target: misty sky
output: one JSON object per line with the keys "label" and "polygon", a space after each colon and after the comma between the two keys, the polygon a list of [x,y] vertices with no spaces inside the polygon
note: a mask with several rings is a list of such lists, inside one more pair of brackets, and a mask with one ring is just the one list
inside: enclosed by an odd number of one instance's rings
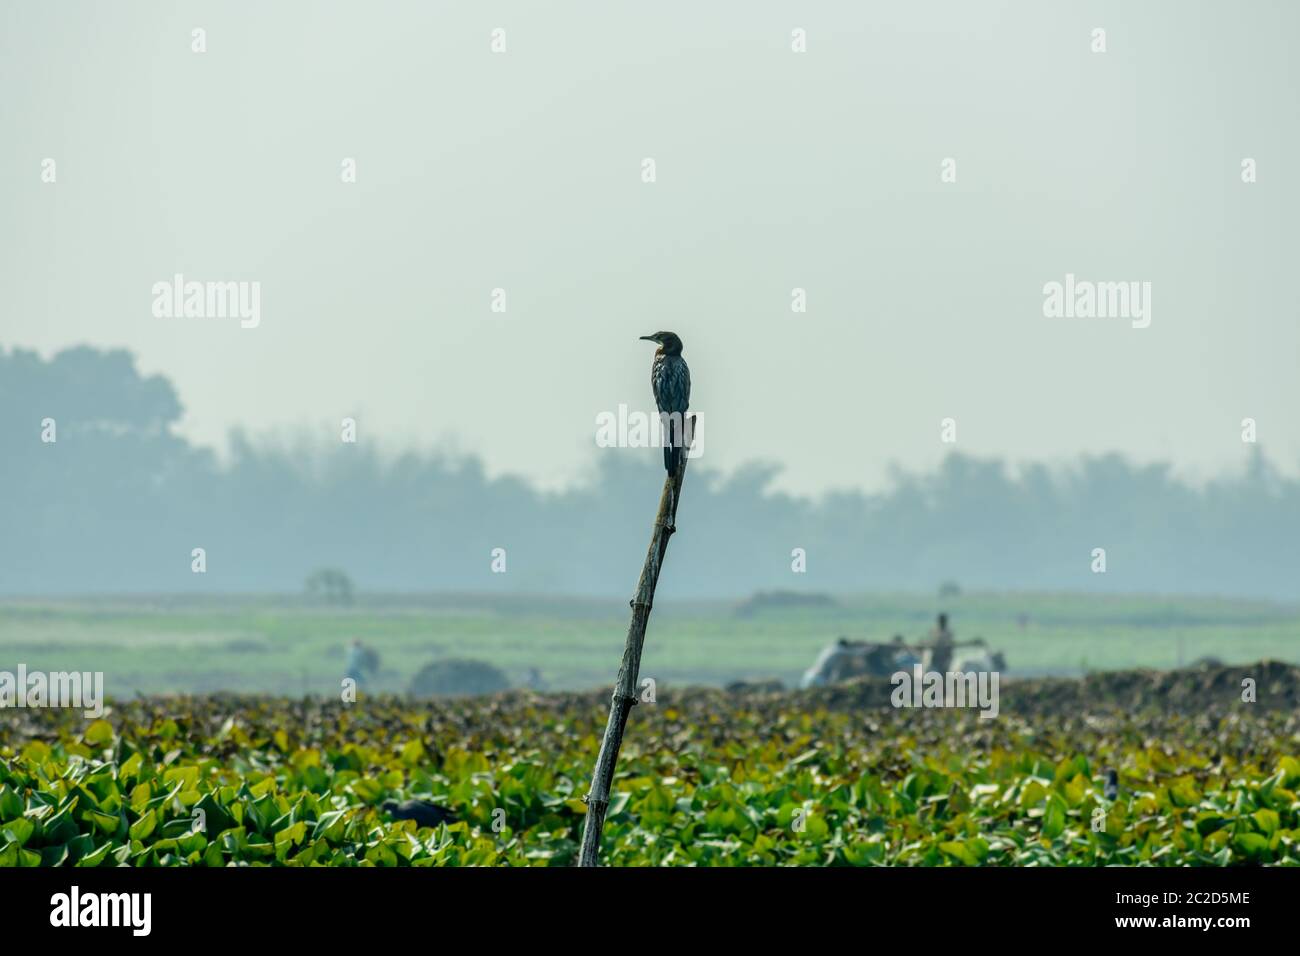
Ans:
{"label": "misty sky", "polygon": [[[940,419],[956,418],[959,451],[1052,462],[1114,449],[1200,478],[1242,465],[1241,418],[1255,417],[1264,451],[1290,474],[1300,465],[1296,252],[1300,7],[1292,3],[888,3],[383,3],[4,3],[0,15],[0,345],[52,352],[75,343],[127,347],[179,387],[187,436],[219,447],[233,425],[257,432],[306,426],[335,441],[342,416],[358,419],[362,441],[429,446],[443,441],[551,487],[591,472],[597,412],[649,405],[650,331],[678,331],[694,376],[693,405],[707,417],[706,463],[726,470],[754,458],[783,463],[787,489],[880,485],[890,462],[927,469],[941,458]],[[1042,287],[1069,272],[1084,280],[1151,282],[1151,327],[1135,330],[1126,319],[1044,318]],[[261,323],[153,316],[151,287],[179,272],[188,279],[260,281]],[[792,288],[807,289],[807,314],[790,312]],[[339,181],[343,158],[356,157],[358,182]],[[1258,161],[1258,183],[1241,182],[1242,158]],[[507,290],[507,313],[489,311],[494,287]],[[505,29],[507,53],[490,53],[490,31]],[[1105,27],[1107,53],[1091,53],[1093,27]],[[957,182],[939,181],[944,158],[957,159]],[[791,52],[792,29],[807,30],[807,53]],[[192,28],[206,29],[207,53],[192,53]],[[641,182],[643,158],[656,160],[657,182]],[[57,182],[41,182],[43,159],[56,160]]]}

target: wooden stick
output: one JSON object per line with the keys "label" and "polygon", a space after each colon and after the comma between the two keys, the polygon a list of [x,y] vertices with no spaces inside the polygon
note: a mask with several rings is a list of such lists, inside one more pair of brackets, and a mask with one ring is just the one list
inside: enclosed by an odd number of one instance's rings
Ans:
{"label": "wooden stick", "polygon": [[[578,866],[597,867],[601,840],[617,760],[630,710],[637,702],[637,684],[646,628],[669,539],[675,530],[675,519],[687,461],[686,447],[684,442],[676,472],[666,477],[660,500],[650,543],[635,595],[630,603],[632,614],[622,659],[612,698],[606,728],[594,770],[590,789],[585,798],[587,810]],[[693,431],[693,418],[687,436]]]}

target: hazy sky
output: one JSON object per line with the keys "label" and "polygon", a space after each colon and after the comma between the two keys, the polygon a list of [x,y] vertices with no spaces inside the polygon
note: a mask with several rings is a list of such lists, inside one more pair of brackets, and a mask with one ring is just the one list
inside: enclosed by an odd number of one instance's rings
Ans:
{"label": "hazy sky", "polygon": [[[259,3],[3,3],[0,21],[0,344],[52,352],[74,343],[127,347],[179,387],[187,436],[220,447],[229,428],[310,427],[336,439],[341,417],[356,417],[362,440],[427,446],[448,439],[500,470],[556,486],[591,470],[597,412],[649,405],[650,331],[677,330],[694,376],[693,405],[707,417],[706,463],[726,469],[757,457],[784,463],[788,489],[880,485],[890,462],[927,469],[944,454],[939,420],[954,417],[960,451],[1053,462],[1108,449],[1177,463],[1183,475],[1204,476],[1242,464],[1241,419],[1256,418],[1261,446],[1290,473],[1300,464],[1296,258],[1300,7],[1293,3],[677,3]],[[244,330],[237,319],[155,318],[151,287],[177,273],[189,279],[261,282],[261,325]],[[1070,273],[1083,280],[1151,282],[1150,327],[1137,329],[1125,318],[1045,318],[1043,286]],[[791,312],[793,288],[807,289],[807,313]],[[1258,182],[1242,183],[1244,157],[1256,159]],[[356,158],[357,183],[340,182],[346,157]],[[504,315],[488,308],[496,287],[507,290]],[[506,53],[490,52],[492,29],[505,30]],[[793,29],[806,30],[807,53],[791,51]],[[941,182],[941,163],[956,159],[956,183]],[[45,158],[56,160],[56,183],[40,181]],[[1105,28],[1106,53],[1091,52],[1095,27]],[[207,53],[191,52],[197,27],[206,30]],[[656,182],[641,181],[644,158],[655,159]]]}

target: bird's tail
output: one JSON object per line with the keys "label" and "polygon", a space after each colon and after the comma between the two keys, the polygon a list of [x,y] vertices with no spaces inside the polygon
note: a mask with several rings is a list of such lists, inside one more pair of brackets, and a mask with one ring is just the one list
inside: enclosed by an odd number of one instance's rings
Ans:
{"label": "bird's tail", "polygon": [[674,474],[678,467],[683,446],[683,441],[680,434],[680,425],[675,426],[673,417],[669,416],[665,433],[664,462],[666,470],[669,474]]}

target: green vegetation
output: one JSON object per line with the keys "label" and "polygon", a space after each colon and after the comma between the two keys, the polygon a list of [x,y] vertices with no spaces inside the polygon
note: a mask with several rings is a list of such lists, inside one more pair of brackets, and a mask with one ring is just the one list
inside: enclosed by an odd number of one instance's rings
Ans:
{"label": "green vegetation", "polygon": [[[568,865],[576,854],[587,786],[607,708],[607,691],[541,695],[525,693],[424,704],[376,694],[402,690],[429,661],[473,657],[500,667],[517,684],[534,665],[551,687],[609,687],[621,650],[627,611],[622,603],[500,598],[372,599],[330,608],[305,600],[11,602],[0,606],[0,669],[103,670],[113,705],[101,721],[67,709],[0,713],[0,865],[497,865]],[[605,861],[616,865],[1025,865],[1300,863],[1300,746],[1294,715],[1300,676],[1281,664],[1164,675],[1117,673],[1076,681],[1022,681],[1004,685],[1001,716],[985,722],[969,712],[892,710],[885,683],[781,694],[729,694],[685,685],[776,675],[791,684],[825,643],[841,633],[856,637],[922,636],[938,606],[932,597],[887,596],[736,614],[734,604],[656,608],[642,672],[659,684],[659,702],[634,709],[605,834]],[[1297,609],[1264,603],[1053,596],[963,595],[947,599],[959,637],[981,636],[1007,653],[1015,673],[1170,665],[1210,653],[1229,661],[1290,656],[1300,629]],[[380,652],[384,669],[357,705],[338,700],[347,647],[355,637]],[[447,807],[457,820],[430,829],[390,818],[382,804],[415,798]],[[1118,769],[1121,795],[1112,805],[1100,793],[1105,767]],[[1240,677],[1248,672],[1259,680],[1260,705],[1240,703]],[[219,689],[245,694],[135,698],[131,694]]]}
{"label": "green vegetation", "polygon": [[[1097,705],[1085,720],[1065,713],[1029,719],[1019,711],[985,722],[967,712],[866,709],[821,693],[732,696],[696,689],[635,708],[605,833],[604,860],[615,865],[1036,865],[1300,863],[1300,772],[1293,716],[1283,709],[1204,701],[1193,717]],[[389,698],[342,704],[265,698],[205,697],[120,701],[106,719],[91,722],[70,711],[11,712],[0,734],[0,865],[566,865],[573,861],[585,809],[581,799],[596,752],[606,702],[603,695],[514,695],[417,706]],[[429,828],[390,819],[380,807],[386,799],[427,799],[451,810],[458,821]],[[1103,770],[1117,767],[1122,790],[1113,804],[1102,797]]]}
{"label": "green vegetation", "polygon": [[[235,691],[293,696],[338,694],[349,644],[357,637],[380,654],[384,666],[371,689],[401,693],[417,672],[433,660],[470,657],[495,665],[518,686],[534,666],[550,689],[584,689],[611,685],[622,649],[628,614],[626,602],[493,597],[379,598],[360,596],[352,606],[323,606],[317,601],[263,598],[0,602],[0,669],[103,670],[108,694]],[[777,677],[792,686],[822,647],[838,636],[886,640],[895,633],[920,639],[940,609],[950,610],[958,638],[981,636],[1006,653],[1011,676],[1141,667],[1176,667],[1210,654],[1232,663],[1267,658],[1295,661],[1300,637],[1300,608],[1269,603],[1138,597],[968,594],[940,602],[929,596],[876,596],[842,600],[834,606],[763,610],[742,618],[736,604],[660,602],[652,618],[642,671],[663,686],[721,685],[735,679]]]}

